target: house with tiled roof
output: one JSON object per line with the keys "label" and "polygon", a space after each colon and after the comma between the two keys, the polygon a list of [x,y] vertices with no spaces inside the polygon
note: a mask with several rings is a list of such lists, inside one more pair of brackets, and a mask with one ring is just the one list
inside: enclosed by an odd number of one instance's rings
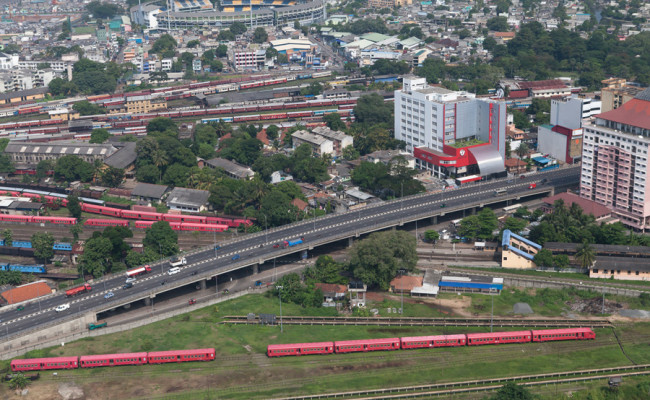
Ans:
{"label": "house with tiled roof", "polygon": [[50,294],[52,290],[45,281],[39,281],[27,284],[11,289],[5,291],[0,294],[0,302],[5,305],[16,304]]}
{"label": "house with tiled roof", "polygon": [[582,209],[584,214],[593,215],[596,221],[600,221],[612,217],[612,210],[606,206],[591,200],[583,198],[576,194],[571,192],[564,192],[556,195],[547,197],[543,199],[542,209],[545,213],[549,213],[553,212],[555,202],[559,200],[563,201],[565,207],[570,208],[573,204],[577,204]]}
{"label": "house with tiled roof", "polygon": [[390,291],[394,293],[399,293],[410,294],[413,289],[417,287],[422,287],[424,278],[421,276],[399,275],[390,282]]}
{"label": "house with tiled roof", "polygon": [[321,283],[316,283],[314,288],[322,290],[323,296],[323,302],[331,304],[344,299],[347,293],[347,289],[348,289],[346,285],[333,284]]}

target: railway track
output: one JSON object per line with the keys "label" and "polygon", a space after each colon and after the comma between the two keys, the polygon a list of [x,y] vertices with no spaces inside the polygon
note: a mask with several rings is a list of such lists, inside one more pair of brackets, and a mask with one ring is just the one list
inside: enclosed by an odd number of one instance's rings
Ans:
{"label": "railway track", "polygon": [[[494,319],[484,318],[432,318],[410,317],[397,318],[347,317],[317,317],[285,316],[281,318],[283,324],[292,325],[338,325],[343,326],[347,325],[386,326],[447,326],[470,327],[483,326],[506,327],[574,327],[609,328],[614,326],[606,320],[570,319],[530,319],[498,318]],[[245,316],[226,316],[221,323],[226,324],[260,324],[260,319],[256,316],[253,320]]]}
{"label": "railway track", "polygon": [[616,374],[616,376],[633,376],[650,375],[650,364],[636,365],[551,373],[510,377],[432,384],[424,385],[355,391],[277,398],[274,400],[317,400],[334,398],[341,399],[352,398],[360,400],[398,399],[407,398],[420,398],[476,392],[495,391],[508,382],[518,382],[525,386],[542,386],[598,380],[609,378],[610,374]]}

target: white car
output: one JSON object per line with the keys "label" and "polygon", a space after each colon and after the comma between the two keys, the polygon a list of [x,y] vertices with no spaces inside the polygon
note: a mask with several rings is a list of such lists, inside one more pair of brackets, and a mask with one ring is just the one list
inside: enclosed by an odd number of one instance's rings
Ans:
{"label": "white car", "polygon": [[126,283],[131,283],[136,281],[136,278],[134,277],[128,277],[125,282]]}
{"label": "white car", "polygon": [[179,273],[181,271],[179,267],[173,267],[175,268],[170,268],[168,271],[168,275],[173,275]]}
{"label": "white car", "polygon": [[64,303],[66,304],[62,304],[56,307],[55,310],[57,312],[61,312],[69,309],[70,308],[70,304],[68,303]]}

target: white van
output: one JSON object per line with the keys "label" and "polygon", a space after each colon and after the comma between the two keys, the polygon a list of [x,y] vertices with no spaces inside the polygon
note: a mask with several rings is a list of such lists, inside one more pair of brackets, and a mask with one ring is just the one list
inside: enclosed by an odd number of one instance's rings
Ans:
{"label": "white van", "polygon": [[173,267],[168,270],[168,275],[173,275],[178,273],[182,270],[178,267]]}
{"label": "white van", "polygon": [[179,257],[174,257],[174,258],[170,260],[170,264],[172,267],[176,267],[187,264],[187,261],[185,257],[177,258]]}

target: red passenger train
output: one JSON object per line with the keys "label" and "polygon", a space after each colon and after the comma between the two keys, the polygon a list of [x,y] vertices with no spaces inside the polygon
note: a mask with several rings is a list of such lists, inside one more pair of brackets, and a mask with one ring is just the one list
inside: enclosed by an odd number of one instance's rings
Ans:
{"label": "red passenger train", "polygon": [[565,329],[535,330],[486,333],[477,333],[446,335],[359,340],[330,342],[271,345],[267,346],[267,355],[271,357],[295,355],[341,353],[407,349],[490,345],[516,343],[542,342],[560,340],[584,340],[595,339],[595,334],[590,328],[569,328]]}
{"label": "red passenger train", "polygon": [[100,354],[99,355],[75,357],[59,357],[20,359],[11,361],[11,370],[15,372],[24,371],[39,371],[51,369],[74,369],[81,368],[114,367],[122,365],[131,365],[160,364],[173,362],[210,361],[214,360],[215,356],[215,351],[213,347],[206,349],[184,350],[158,351],[146,353]]}

